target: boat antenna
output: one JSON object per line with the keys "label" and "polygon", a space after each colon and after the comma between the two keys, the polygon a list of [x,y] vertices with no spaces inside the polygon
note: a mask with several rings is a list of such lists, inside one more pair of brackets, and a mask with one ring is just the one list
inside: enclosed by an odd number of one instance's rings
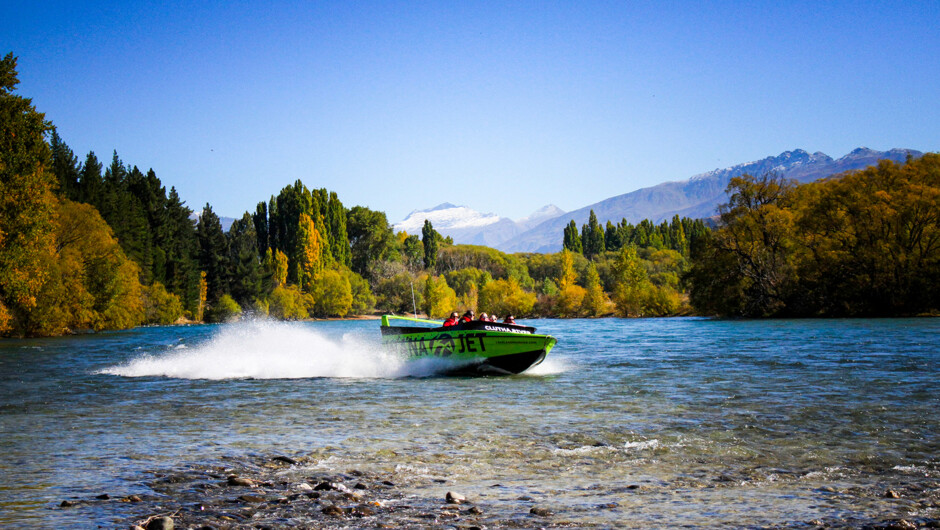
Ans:
{"label": "boat antenna", "polygon": [[413,304],[414,316],[416,320],[418,317],[416,309],[415,295],[414,292],[413,282],[410,283],[411,288],[411,292],[413,301]]}

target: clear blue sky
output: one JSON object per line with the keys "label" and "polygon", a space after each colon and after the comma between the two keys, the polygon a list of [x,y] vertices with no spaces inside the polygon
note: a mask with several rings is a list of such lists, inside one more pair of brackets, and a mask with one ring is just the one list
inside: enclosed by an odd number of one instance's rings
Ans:
{"label": "clear blue sky", "polygon": [[196,211],[208,201],[219,215],[236,217],[299,178],[308,186],[335,190],[347,207],[359,204],[385,211],[394,223],[411,211],[447,201],[517,219],[550,202],[569,211],[620,193],[800,148],[840,157],[854,148],[940,150],[940,1],[866,2],[545,2],[46,2],[6,0],[0,18],[0,52],[19,56],[20,94],[31,97],[82,161],[91,149],[107,164],[114,149],[126,163],[152,169]]}

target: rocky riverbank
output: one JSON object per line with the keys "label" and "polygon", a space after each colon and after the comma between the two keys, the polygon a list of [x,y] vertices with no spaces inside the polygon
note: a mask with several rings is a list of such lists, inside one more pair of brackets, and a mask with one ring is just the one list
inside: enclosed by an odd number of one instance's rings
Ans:
{"label": "rocky riverbank", "polygon": [[440,490],[440,496],[426,497],[405,494],[403,485],[392,481],[396,477],[352,469],[342,474],[326,474],[310,471],[312,462],[305,457],[266,456],[225,462],[218,465],[194,465],[173,472],[152,472],[153,478],[146,483],[153,493],[115,497],[105,494],[87,499],[67,499],[60,504],[59,509],[77,509],[109,503],[122,503],[120,512],[137,514],[117,524],[135,530],[162,530],[176,528],[220,529],[225,528],[408,528],[443,527],[467,529],[492,527],[503,528],[570,527],[569,523],[553,520],[555,513],[551,506],[536,505],[531,498],[519,498],[518,513],[509,518],[488,516],[486,505],[455,491],[444,479],[414,479],[406,486]]}
{"label": "rocky riverbank", "polygon": [[[316,458],[271,455],[226,460],[220,463],[191,465],[181,470],[151,472],[145,484],[151,492],[115,497],[105,493],[86,499],[67,499],[57,509],[80,510],[85,507],[116,513],[115,525],[134,530],[253,528],[454,528],[468,530],[476,528],[563,528],[608,526],[612,519],[633,527],[629,513],[622,513],[618,502],[588,508],[599,517],[596,525],[584,520],[584,510],[535,499],[527,495],[495,499],[481,494],[480,498],[462,494],[459,485],[442,478],[351,470],[341,473],[320,473]],[[940,528],[940,521],[903,514],[940,505],[940,484],[896,484],[890,489],[839,489],[827,486],[815,491],[822,499],[831,498],[844,506],[831,516],[808,521],[780,521],[771,528],[863,528],[885,530],[925,528]],[[634,485],[625,494],[662,499],[663,489],[649,485]],[[885,502],[896,503],[897,510],[885,509]],[[710,487],[723,487],[726,482],[719,481]],[[859,512],[868,512],[868,517],[859,517]],[[742,521],[741,528],[753,528]]]}

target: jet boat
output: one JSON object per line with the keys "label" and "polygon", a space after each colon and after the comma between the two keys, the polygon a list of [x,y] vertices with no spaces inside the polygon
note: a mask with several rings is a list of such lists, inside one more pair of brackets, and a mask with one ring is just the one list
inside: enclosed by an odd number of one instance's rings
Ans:
{"label": "jet boat", "polygon": [[[447,359],[454,367],[445,371],[450,374],[467,375],[507,375],[518,374],[541,363],[556,343],[556,339],[552,336],[535,334],[536,328],[527,326],[494,322],[474,321],[444,327],[440,321],[385,315],[381,322],[382,341],[384,345],[413,359],[430,358]],[[403,321],[405,325],[393,325],[392,321]]]}

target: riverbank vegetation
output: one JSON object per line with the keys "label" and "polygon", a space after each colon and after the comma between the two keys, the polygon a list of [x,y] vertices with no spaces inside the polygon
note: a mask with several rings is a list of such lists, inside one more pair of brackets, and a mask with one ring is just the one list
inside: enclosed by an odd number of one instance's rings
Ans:
{"label": "riverbank vegetation", "polygon": [[346,207],[335,192],[307,187],[300,179],[232,222],[228,230],[208,203],[195,215],[171,185],[169,192],[154,171],[124,163],[115,152],[106,168],[92,151],[81,162],[29,99],[16,95],[16,59],[9,53],[0,63],[0,336],[42,336],[188,321],[221,322],[248,311],[285,320],[419,310],[433,318],[468,309],[518,317],[664,316],[690,313],[749,316],[894,315],[936,311],[940,283],[938,215],[938,155],[928,155],[903,165],[883,162],[875,168],[800,186],[771,175],[733,179],[715,232],[702,221],[674,216],[670,222],[599,222],[594,212],[580,229],[573,219],[559,236],[564,250],[553,254],[507,254],[488,247],[456,244],[426,221],[420,234],[395,233],[384,213],[361,206]]}
{"label": "riverbank vegetation", "polygon": [[940,155],[930,153],[901,165],[884,159],[876,166],[802,185],[769,174],[758,177],[746,176],[733,179],[728,188],[730,202],[721,208],[721,227],[703,240],[693,253],[689,277],[692,304],[701,313],[735,316],[886,316],[936,313],[940,308]]}

